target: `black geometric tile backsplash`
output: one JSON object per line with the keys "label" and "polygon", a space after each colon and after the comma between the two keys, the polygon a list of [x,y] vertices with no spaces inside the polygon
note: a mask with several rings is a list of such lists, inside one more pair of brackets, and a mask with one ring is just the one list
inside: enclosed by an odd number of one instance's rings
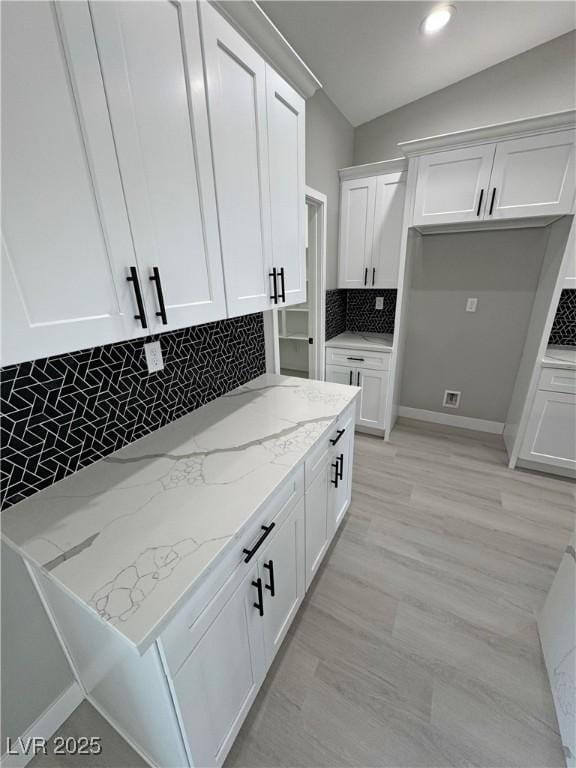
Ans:
{"label": "black geometric tile backsplash", "polygon": [[1,505],[7,507],[40,490],[265,372],[263,315],[257,314],[215,322],[163,334],[153,338],[160,339],[165,367],[161,372],[147,374],[142,339],[96,348],[7,367],[1,371]]}
{"label": "black geometric tile backsplash", "polygon": [[563,345],[568,346],[576,346],[576,289],[566,289],[562,291],[555,317],[549,340],[549,344]]}
{"label": "black geometric tile backsplash", "polygon": [[[360,290],[347,290],[347,299],[346,326],[348,331],[361,332],[393,333],[395,315],[397,291],[393,289],[365,289]],[[383,310],[375,310],[375,301],[376,297],[383,297]]]}
{"label": "black geometric tile backsplash", "polygon": [[326,290],[325,319],[325,339],[328,340],[346,331],[346,297],[347,291],[343,289]]}

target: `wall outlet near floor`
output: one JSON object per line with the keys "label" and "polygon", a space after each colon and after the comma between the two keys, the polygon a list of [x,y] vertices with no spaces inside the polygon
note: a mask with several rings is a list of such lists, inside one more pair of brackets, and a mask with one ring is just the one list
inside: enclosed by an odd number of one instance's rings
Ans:
{"label": "wall outlet near floor", "polygon": [[163,369],[164,365],[161,348],[160,341],[157,341],[144,344],[144,348],[147,365],[149,374]]}
{"label": "wall outlet near floor", "polygon": [[474,297],[471,297],[467,299],[466,304],[466,312],[476,312],[477,309],[478,299]]}
{"label": "wall outlet near floor", "polygon": [[383,297],[376,297],[375,302],[375,309],[378,310],[383,310]]}
{"label": "wall outlet near floor", "polygon": [[443,403],[443,407],[458,408],[460,407],[461,391],[455,391],[445,390],[444,394]]}

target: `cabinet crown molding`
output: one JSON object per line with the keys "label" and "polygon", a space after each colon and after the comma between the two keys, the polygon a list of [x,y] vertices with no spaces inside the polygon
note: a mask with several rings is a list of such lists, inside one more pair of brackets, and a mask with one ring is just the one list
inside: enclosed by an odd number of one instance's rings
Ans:
{"label": "cabinet crown molding", "polygon": [[391,173],[406,171],[409,163],[405,157],[394,158],[394,159],[347,167],[338,170],[340,181],[370,177]]}
{"label": "cabinet crown molding", "polygon": [[317,90],[322,88],[322,84],[255,0],[245,0],[241,2],[234,0],[209,0],[210,4],[216,8],[258,51],[305,99],[311,97]]}
{"label": "cabinet crown molding", "polygon": [[503,123],[495,124],[418,139],[398,143],[398,146],[407,158],[446,149],[453,149],[488,142],[518,138],[535,134],[559,131],[576,127],[576,110],[566,110],[560,112],[525,118]]}

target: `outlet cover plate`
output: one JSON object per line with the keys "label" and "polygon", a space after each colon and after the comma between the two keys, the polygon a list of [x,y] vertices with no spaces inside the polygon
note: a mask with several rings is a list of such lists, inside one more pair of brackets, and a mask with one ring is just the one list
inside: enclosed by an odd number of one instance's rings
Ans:
{"label": "outlet cover plate", "polygon": [[383,297],[376,297],[375,302],[375,309],[378,310],[383,310]]}
{"label": "outlet cover plate", "polygon": [[476,312],[477,309],[478,299],[474,297],[471,297],[467,299],[466,304],[466,312]]}
{"label": "outlet cover plate", "polygon": [[157,341],[144,344],[144,348],[147,365],[149,374],[163,369],[164,365],[161,348],[160,341]]}

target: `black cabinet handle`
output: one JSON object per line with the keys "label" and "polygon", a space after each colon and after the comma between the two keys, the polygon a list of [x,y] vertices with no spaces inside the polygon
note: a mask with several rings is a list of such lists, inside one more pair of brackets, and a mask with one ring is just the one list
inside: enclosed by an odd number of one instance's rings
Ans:
{"label": "black cabinet handle", "polygon": [[262,566],[269,571],[269,578],[270,584],[265,585],[265,589],[270,590],[271,597],[275,597],[275,590],[274,569],[274,565],[271,559],[266,563]]}
{"label": "black cabinet handle", "polygon": [[356,361],[364,361],[364,358],[356,357],[348,357],[345,359],[349,360]]}
{"label": "black cabinet handle", "polygon": [[167,318],[163,294],[160,277],[159,268],[155,266],[151,269],[153,269],[153,273],[149,279],[155,283],[157,294],[159,306],[159,310],[156,314],[156,316],[161,318],[164,325],[168,324],[167,323]]}
{"label": "black cabinet handle", "polygon": [[343,473],[344,459],[344,455],[342,452],[337,458],[337,463],[338,461],[340,465],[339,474],[339,479],[343,481]]}
{"label": "black cabinet handle", "polygon": [[331,479],[331,483],[336,487],[334,488],[338,488],[340,476],[339,471],[339,457],[336,457],[336,462],[331,464],[332,467],[335,468],[335,475],[334,479]]}
{"label": "black cabinet handle", "polygon": [[285,288],[285,281],[284,268],[282,267],[279,271],[280,280],[281,284],[281,290],[279,298],[282,302],[286,303]]}
{"label": "black cabinet handle", "polygon": [[267,526],[263,524],[261,527],[264,532],[260,537],[252,548],[253,549],[243,549],[243,552],[246,556],[244,560],[245,563],[248,563],[253,557],[262,544],[269,535],[275,526],[274,522]]}
{"label": "black cabinet handle", "polygon": [[144,306],[136,267],[132,266],[130,269],[130,274],[126,279],[133,284],[136,301],[138,310],[138,314],[133,315],[135,320],[140,320],[142,328],[144,329],[148,328],[147,324]]}
{"label": "black cabinet handle", "polygon": [[276,305],[278,302],[277,275],[277,270],[275,266],[269,274],[269,277],[271,277],[273,281],[273,294],[270,298]]}
{"label": "black cabinet handle", "polygon": [[374,286],[375,282],[375,274],[376,270],[377,269],[373,268],[372,273],[372,286]]}
{"label": "black cabinet handle", "polygon": [[352,385],[353,371],[351,370],[350,369],[349,384]]}
{"label": "black cabinet handle", "polygon": [[367,284],[368,270],[367,266],[365,269],[364,280],[364,286],[368,285]]}
{"label": "black cabinet handle", "polygon": [[341,438],[343,434],[344,434],[346,430],[344,429],[338,429],[337,432],[337,437],[333,439],[329,439],[332,446],[336,445]]}
{"label": "black cabinet handle", "polygon": [[252,581],[252,586],[256,587],[258,594],[258,598],[257,602],[253,603],[253,606],[258,609],[261,618],[264,614],[263,596],[262,585],[262,581],[260,577],[256,581]]}
{"label": "black cabinet handle", "polygon": [[477,211],[477,215],[479,218],[481,211],[481,207],[484,193],[484,189],[482,188],[480,192],[479,200],[478,205]]}
{"label": "black cabinet handle", "polygon": [[359,370],[357,373],[357,386],[360,386],[360,377],[361,375]]}
{"label": "black cabinet handle", "polygon": [[494,186],[492,193],[490,207],[489,211],[489,215],[492,215],[495,201],[496,189]]}

